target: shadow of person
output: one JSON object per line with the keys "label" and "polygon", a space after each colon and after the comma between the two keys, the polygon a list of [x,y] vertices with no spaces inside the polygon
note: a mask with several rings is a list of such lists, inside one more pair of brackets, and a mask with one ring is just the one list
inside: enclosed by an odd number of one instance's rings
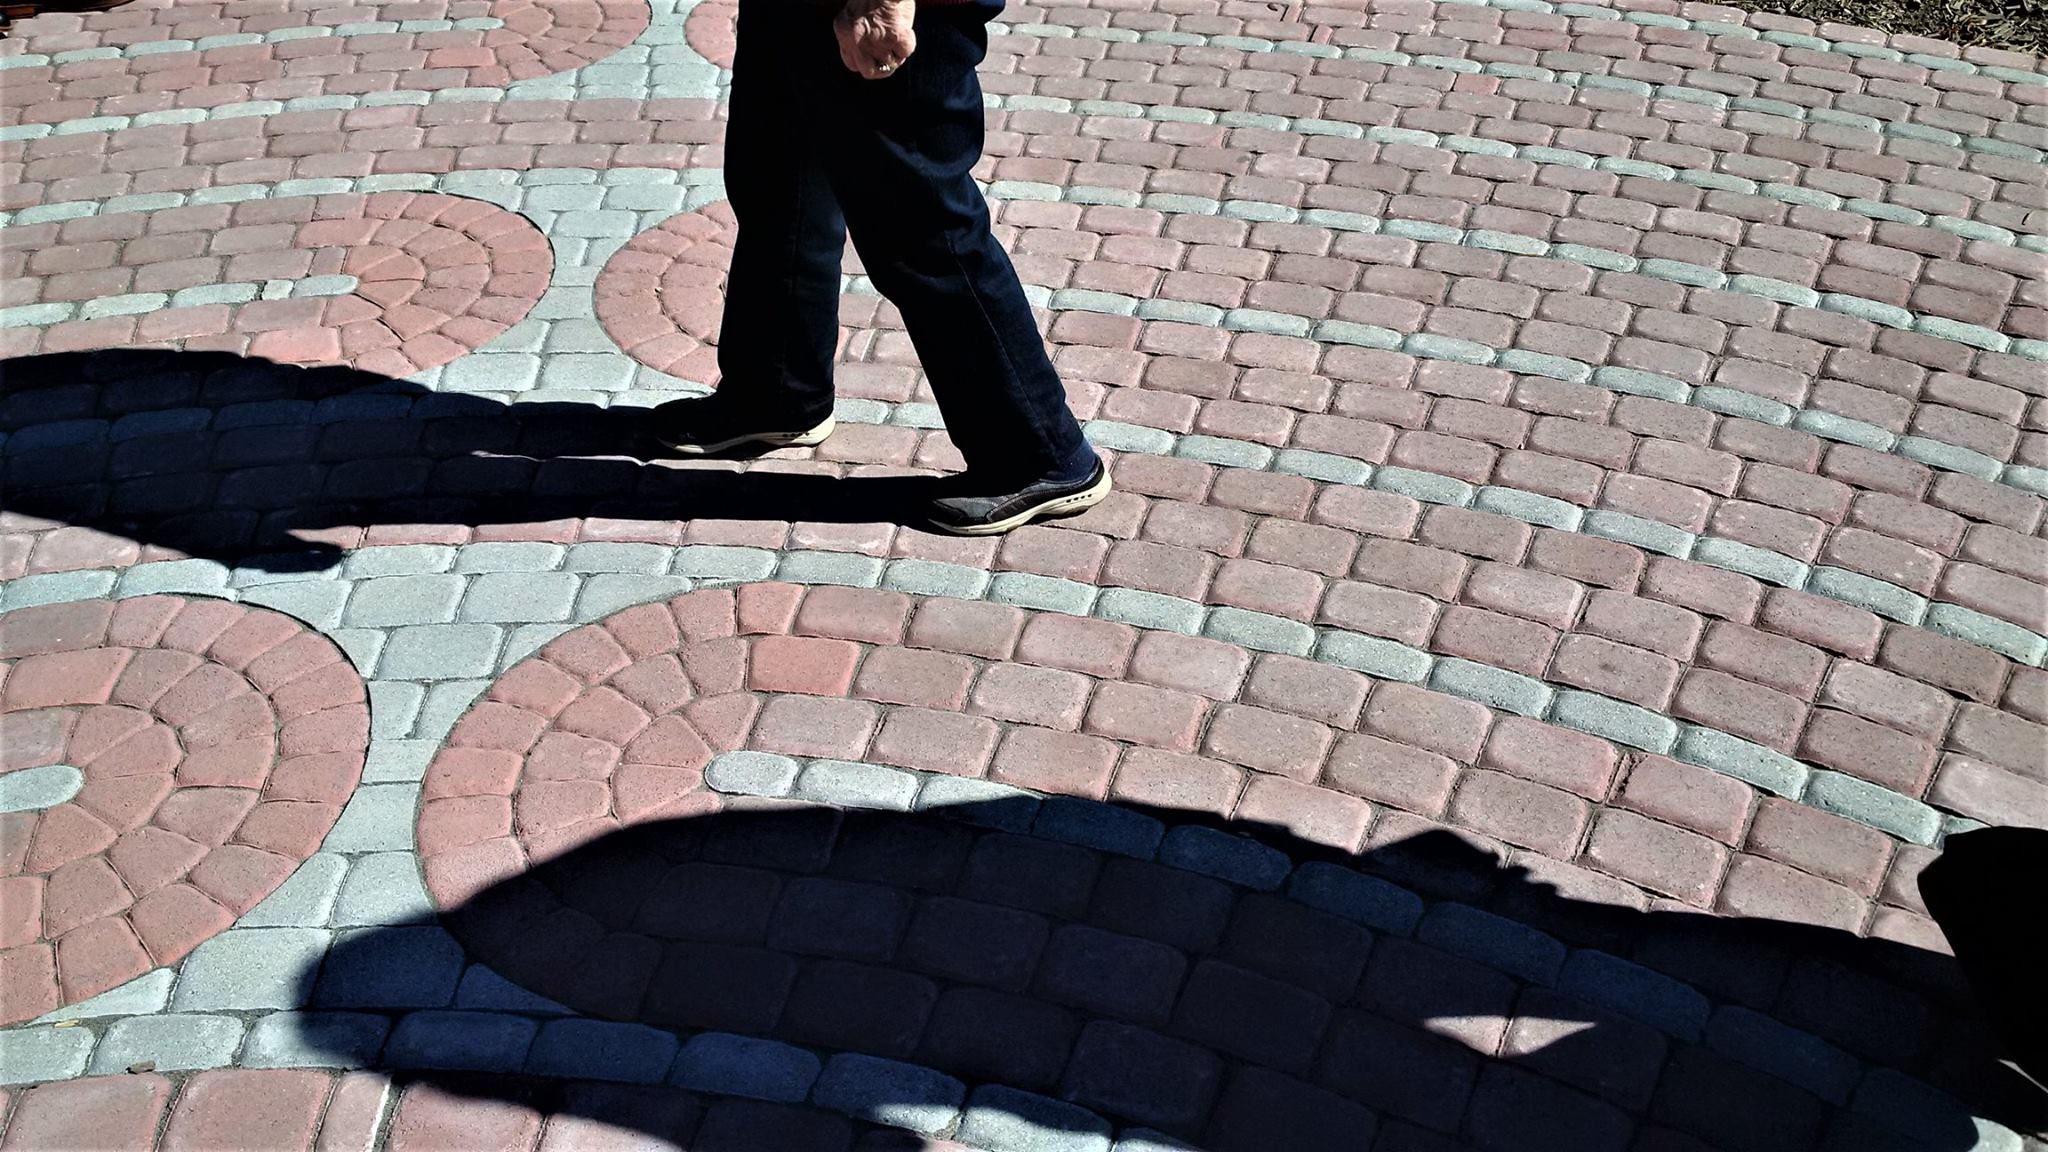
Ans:
{"label": "shadow of person", "polygon": [[[1809,926],[1610,904],[1564,895],[1548,878],[1440,830],[1350,856],[1295,839],[1279,828],[1057,797],[986,802],[905,814],[744,800],[712,813],[615,831],[486,888],[439,919],[350,934],[304,982],[300,1041],[335,1063],[368,1066],[460,1096],[506,1101],[703,1150],[853,1148],[859,1119],[935,1129],[973,1147],[1108,1150],[1112,1123],[1135,1150],[1189,1147],[1225,1152],[1702,1152],[2019,1149],[2012,1127],[2039,1130],[2045,1101],[1991,1049],[1953,960],[1918,948]],[[860,1149],[925,1146],[878,1130]]]}
{"label": "shadow of person", "polygon": [[1950,944],[1980,1003],[1991,1007],[1986,1019],[2016,1063],[2039,1084],[2048,1085],[2048,981],[2042,980],[2048,940],[2048,828],[1981,828],[1948,837],[1942,855],[1924,870],[1918,882],[1923,899]]}
{"label": "shadow of person", "polygon": [[443,392],[349,368],[293,366],[217,353],[124,349],[0,359],[0,489],[13,516],[77,526],[192,556],[274,572],[326,570],[343,559],[332,530],[390,524],[469,526],[536,523],[580,516],[667,522],[697,518],[832,523],[914,523],[930,479],[868,467],[843,480],[834,470],[786,460],[744,470],[734,461],[669,462],[645,434],[646,408],[559,401],[504,403],[489,397]]}

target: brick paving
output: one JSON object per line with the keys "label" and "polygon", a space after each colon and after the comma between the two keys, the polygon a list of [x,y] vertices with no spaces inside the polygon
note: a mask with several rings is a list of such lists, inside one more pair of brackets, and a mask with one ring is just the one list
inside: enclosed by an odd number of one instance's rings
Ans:
{"label": "brick paving", "polygon": [[711,385],[732,222],[719,170],[734,7],[698,1],[134,4],[18,22],[0,52],[0,1007],[0,1148],[1326,1150],[2000,1149],[2048,1148],[2048,1109],[2001,1070],[1914,881],[1958,829],[2048,825],[2048,73],[2041,58],[1671,0],[1012,3],[990,38],[986,189],[1090,438],[1109,455],[1118,493],[1085,516],[991,541],[945,540],[897,523],[916,475],[958,466],[898,316],[847,258],[837,435],[745,464],[642,462],[635,413]]}

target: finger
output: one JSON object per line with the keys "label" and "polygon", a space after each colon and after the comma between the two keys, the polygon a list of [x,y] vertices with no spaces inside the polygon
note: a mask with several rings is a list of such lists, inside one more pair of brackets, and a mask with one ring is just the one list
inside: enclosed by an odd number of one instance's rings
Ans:
{"label": "finger", "polygon": [[884,75],[892,75],[901,70],[916,47],[913,37],[892,38],[896,41],[876,51],[876,58],[879,65],[883,66]]}
{"label": "finger", "polygon": [[884,46],[877,45],[871,47],[866,57],[862,74],[870,79],[884,79],[894,74],[900,66],[898,59]]}
{"label": "finger", "polygon": [[863,74],[869,63],[865,53],[851,36],[843,32],[838,37],[839,54],[843,65],[847,70]]}

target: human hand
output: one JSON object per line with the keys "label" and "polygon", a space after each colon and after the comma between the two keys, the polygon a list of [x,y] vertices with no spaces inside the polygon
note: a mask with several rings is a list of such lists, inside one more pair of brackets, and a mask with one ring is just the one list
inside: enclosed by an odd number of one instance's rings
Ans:
{"label": "human hand", "polygon": [[915,0],[847,0],[834,22],[842,61],[847,68],[869,79],[882,79],[892,75],[915,50],[916,40],[914,30]]}

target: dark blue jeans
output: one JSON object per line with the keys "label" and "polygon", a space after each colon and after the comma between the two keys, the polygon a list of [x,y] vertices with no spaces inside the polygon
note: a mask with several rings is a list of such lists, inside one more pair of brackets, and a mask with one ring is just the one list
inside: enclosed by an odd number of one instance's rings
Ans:
{"label": "dark blue jeans", "polygon": [[842,253],[849,232],[870,280],[901,313],[954,442],[974,472],[1034,479],[1066,469],[1086,448],[1010,260],[990,231],[990,213],[970,174],[984,143],[984,109],[976,69],[987,49],[986,22],[1001,5],[931,6],[918,12],[916,51],[893,77],[867,81],[843,67],[828,16],[794,0],[741,0],[726,149],[726,190],[739,223],[720,337],[721,393],[770,415],[822,419],[831,409]]}

